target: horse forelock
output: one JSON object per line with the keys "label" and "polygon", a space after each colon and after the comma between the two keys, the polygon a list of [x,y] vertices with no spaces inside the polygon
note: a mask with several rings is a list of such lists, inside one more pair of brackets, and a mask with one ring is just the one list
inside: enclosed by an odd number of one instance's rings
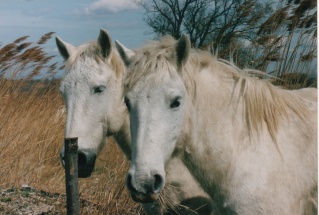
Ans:
{"label": "horse forelock", "polygon": [[166,73],[172,76],[176,75],[173,60],[173,45],[175,40],[171,37],[165,37],[160,41],[150,41],[143,47],[135,51],[136,55],[132,59],[131,63],[130,63],[128,72],[124,80],[125,92],[128,91],[139,82],[147,83],[151,85],[159,83]]}
{"label": "horse forelock", "polygon": [[90,58],[95,60],[97,64],[104,64],[104,63],[108,64],[115,73],[117,77],[121,74],[123,74],[125,70],[125,66],[118,53],[116,49],[112,48],[110,55],[106,58],[103,57],[100,49],[98,48],[97,41],[92,41],[88,43],[87,43],[76,48],[75,52],[69,57],[65,64],[66,70],[70,70],[75,63],[79,60],[83,60],[86,58]]}
{"label": "horse forelock", "polygon": [[291,112],[295,113],[298,117],[303,118],[307,117],[308,111],[302,100],[291,91],[282,89],[271,84],[269,80],[261,80],[255,77],[256,75],[265,74],[261,71],[253,70],[241,70],[232,63],[225,60],[220,60],[205,51],[192,49],[187,62],[183,67],[181,72],[177,70],[174,52],[176,40],[171,37],[165,36],[159,41],[152,41],[143,47],[135,51],[136,55],[133,58],[130,66],[131,68],[125,79],[125,93],[138,83],[149,84],[151,85],[160,81],[164,74],[168,72],[171,76],[178,75],[181,77],[185,85],[187,92],[194,102],[199,95],[196,91],[200,72],[205,68],[209,68],[210,72],[216,76],[232,79],[237,83],[234,87],[232,94],[235,96],[233,99],[243,98],[245,109],[245,117],[246,125],[251,135],[257,134],[257,138],[264,122],[274,142],[276,142],[276,135],[280,121],[286,118],[288,120]]}

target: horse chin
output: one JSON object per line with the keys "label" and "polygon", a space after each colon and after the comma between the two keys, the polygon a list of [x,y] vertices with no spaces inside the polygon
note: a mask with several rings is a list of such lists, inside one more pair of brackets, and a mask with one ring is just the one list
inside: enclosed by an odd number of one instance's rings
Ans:
{"label": "horse chin", "polygon": [[159,193],[152,193],[148,194],[131,192],[131,196],[134,201],[141,203],[151,203],[157,200],[158,200],[159,196]]}

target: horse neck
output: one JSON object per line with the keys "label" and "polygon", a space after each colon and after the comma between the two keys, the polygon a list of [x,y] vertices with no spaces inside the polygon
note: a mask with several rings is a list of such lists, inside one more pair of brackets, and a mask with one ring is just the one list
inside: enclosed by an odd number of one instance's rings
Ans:
{"label": "horse neck", "polygon": [[[242,100],[234,99],[234,90],[237,84],[238,80],[231,77],[225,77],[215,72],[209,71],[212,69],[205,69],[199,73],[199,75],[196,81],[196,87],[194,99],[192,100],[192,104],[189,105],[191,113],[190,119],[193,123],[192,124],[192,133],[197,134],[202,133],[201,137],[211,137],[213,133],[217,133],[221,131],[214,131],[214,128],[226,128],[232,126],[227,124],[228,121],[231,120],[231,115],[233,114],[234,110],[238,111]],[[207,133],[208,128],[211,132]]]}
{"label": "horse neck", "polygon": [[[193,174],[198,176],[196,180],[206,180],[200,177],[209,172],[220,177],[220,179],[214,176],[214,181],[223,180],[223,176],[229,167],[232,154],[234,139],[232,135],[234,131],[232,124],[232,116],[233,106],[232,92],[235,86],[236,82],[230,78],[221,77],[217,74],[211,72],[207,70],[200,73],[196,84],[196,93],[193,100],[189,106],[189,120],[191,125],[188,127],[188,131],[185,132],[188,136],[182,139],[187,143],[183,143],[185,146],[183,156],[186,165]],[[214,163],[214,165],[207,165],[207,163],[211,164]],[[206,179],[211,182],[211,178]]]}
{"label": "horse neck", "polygon": [[122,115],[122,125],[118,131],[113,133],[113,136],[115,140],[128,159],[131,160],[131,148],[130,143],[131,137],[130,139],[129,116],[126,109],[125,111]]}

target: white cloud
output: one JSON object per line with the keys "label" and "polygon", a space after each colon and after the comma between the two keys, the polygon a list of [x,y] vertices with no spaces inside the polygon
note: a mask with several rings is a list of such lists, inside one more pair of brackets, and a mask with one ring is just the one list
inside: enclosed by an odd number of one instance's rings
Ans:
{"label": "white cloud", "polygon": [[137,6],[136,1],[128,0],[97,0],[88,7],[85,8],[85,13],[88,14],[94,13],[96,12],[103,11],[118,12],[124,10],[129,10],[136,9],[138,8],[138,4]]}

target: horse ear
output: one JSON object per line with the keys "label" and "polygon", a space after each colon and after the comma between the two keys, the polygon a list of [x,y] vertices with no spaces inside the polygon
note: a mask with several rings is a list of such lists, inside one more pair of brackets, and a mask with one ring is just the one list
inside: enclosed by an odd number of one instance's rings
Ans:
{"label": "horse ear", "polygon": [[57,36],[56,37],[56,44],[59,51],[59,52],[64,59],[64,60],[68,60],[68,59],[75,50],[75,47],[72,45],[63,41],[62,39]]}
{"label": "horse ear", "polygon": [[132,57],[135,55],[134,51],[131,50],[127,48],[118,41],[116,39],[115,44],[117,49],[122,59],[126,66],[128,66]]}
{"label": "horse ear", "polygon": [[111,40],[111,39],[107,31],[103,29],[100,29],[100,33],[98,39],[98,45],[101,51],[102,55],[104,58],[108,57],[111,52],[112,47]]}
{"label": "horse ear", "polygon": [[191,45],[190,42],[189,38],[184,34],[183,33],[181,37],[177,42],[175,47],[177,62],[178,67],[181,67],[187,62],[190,50]]}

